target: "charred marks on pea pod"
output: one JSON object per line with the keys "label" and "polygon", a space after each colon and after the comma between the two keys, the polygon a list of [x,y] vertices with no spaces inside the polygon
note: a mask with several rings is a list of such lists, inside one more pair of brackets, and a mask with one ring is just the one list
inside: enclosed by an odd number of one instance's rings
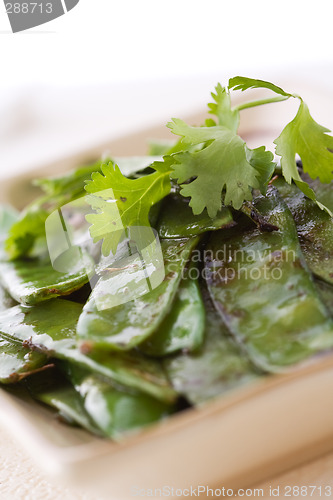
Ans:
{"label": "charred marks on pea pod", "polygon": [[20,382],[29,376],[35,374],[55,368],[55,364],[51,363],[48,364],[36,369],[21,373],[13,372],[9,377],[11,383],[16,383]]}
{"label": "charred marks on pea pod", "polygon": [[49,357],[52,357],[55,351],[46,347],[42,345],[36,344],[33,342],[32,337],[30,337],[22,342],[22,346],[32,351],[41,352],[39,353],[45,354]]}
{"label": "charred marks on pea pod", "polygon": [[175,272],[175,271],[171,271],[165,276],[163,281],[169,281],[174,278],[176,278],[178,273]]}

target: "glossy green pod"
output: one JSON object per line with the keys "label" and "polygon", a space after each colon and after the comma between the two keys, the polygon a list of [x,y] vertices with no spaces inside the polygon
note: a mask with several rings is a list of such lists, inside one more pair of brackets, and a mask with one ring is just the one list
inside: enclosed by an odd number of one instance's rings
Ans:
{"label": "glossy green pod", "polygon": [[82,305],[67,300],[55,299],[55,300],[41,303],[37,306],[27,306],[19,305],[0,313],[0,332],[22,342],[27,346],[53,357],[67,360],[96,372],[115,382],[150,394],[160,400],[169,402],[175,400],[177,396],[167,379],[161,366],[158,362],[149,359],[139,353],[133,352],[119,355],[114,353],[110,354],[103,352],[86,355],[77,348],[76,341],[76,324],[82,309]]}
{"label": "glossy green pod", "polygon": [[119,440],[130,433],[131,434],[168,416],[175,410],[173,406],[162,402],[144,393],[130,393],[123,389],[114,387],[108,383],[102,378],[72,365],[68,365],[66,370],[68,378],[74,386],[82,401],[85,411],[96,426],[101,430],[103,434],[115,440]]}
{"label": "glossy green pod", "polygon": [[250,358],[258,367],[268,371],[275,372],[306,359],[319,352],[333,348],[333,324],[325,307],[321,301],[312,278],[305,263],[299,244],[294,219],[275,188],[270,188],[266,197],[259,196],[255,201],[255,206],[271,223],[278,226],[281,230],[270,233],[262,233],[255,227],[234,228],[213,234],[206,248],[205,265],[208,287],[216,308],[237,340],[243,344]]}
{"label": "glossy green pod", "polygon": [[159,236],[162,238],[180,238],[192,236],[234,225],[233,217],[229,208],[223,207],[213,219],[209,217],[206,210],[201,215],[194,215],[192,210],[185,198],[179,195],[170,195],[165,201],[161,210],[158,221],[159,229]]}
{"label": "glossy green pod", "polygon": [[206,318],[204,346],[197,353],[189,354],[181,354],[168,358],[163,362],[168,375],[176,391],[185,397],[191,404],[200,405],[229,391],[254,381],[259,377],[259,373],[252,364],[240,347],[231,336],[221,318],[216,311],[209,298],[205,297]]}
{"label": "glossy green pod", "polygon": [[17,214],[10,209],[2,207],[0,210],[0,282],[10,295],[16,301],[27,305],[31,305],[63,295],[67,295],[79,289],[89,281],[89,276],[93,274],[94,270],[94,264],[89,255],[85,252],[80,253],[80,259],[76,260],[75,256],[72,257],[72,261],[68,260],[67,264],[72,270],[67,273],[62,273],[55,270],[52,266],[47,253],[39,258],[9,261],[3,246],[9,230],[17,219]]}
{"label": "glossy green pod", "polygon": [[0,311],[2,311],[14,306],[16,303],[14,300],[4,288],[0,285]]}
{"label": "glossy green pod", "polygon": [[304,172],[301,173],[302,180],[306,181],[314,191],[318,200],[327,207],[329,208],[333,214],[333,181],[328,184],[324,184],[317,179],[311,179],[308,174],[304,174]]}
{"label": "glossy green pod", "polygon": [[[119,271],[106,273],[95,286],[89,299],[84,307],[77,326],[78,339],[82,341],[83,349],[116,350],[129,350],[139,345],[155,332],[169,312],[181,280],[183,271],[192,251],[198,243],[198,238],[184,239],[174,240],[163,240],[161,244],[164,261],[165,276],[163,281],[158,286],[147,293],[140,294],[134,299],[112,307],[114,299],[119,289],[119,283],[124,288],[136,289],[140,290],[140,286],[146,286],[147,279],[138,280],[136,271],[131,264],[123,266]],[[97,306],[101,302],[102,310]],[[103,308],[110,303],[110,308]],[[145,274],[141,273],[142,278]]]}
{"label": "glossy green pod", "polygon": [[148,355],[156,357],[163,357],[182,350],[188,352],[195,351],[200,348],[204,340],[205,322],[205,310],[198,284],[198,278],[199,270],[195,267],[191,266],[189,270],[180,284],[175,298],[170,311],[159,327],[147,341],[140,345],[140,350]]}
{"label": "glossy green pod", "polygon": [[[306,197],[294,184],[288,185],[282,178],[278,178],[274,183],[293,215],[296,225],[301,247],[307,263],[311,271],[319,278],[333,284],[333,219],[323,210],[318,207],[315,202]],[[321,199],[327,203],[329,200],[333,205],[333,193],[332,186],[328,185],[325,186],[317,184],[316,191],[322,194]]]}
{"label": "glossy green pod", "polygon": [[95,434],[103,436],[102,432],[94,423],[84,408],[84,402],[81,396],[70,382],[63,376],[59,370],[53,369],[42,375],[44,376],[33,375],[26,381],[26,385],[32,397],[37,400],[53,408],[59,412],[59,416],[68,423],[74,425],[78,425]]}
{"label": "glossy green pod", "polygon": [[25,378],[35,371],[40,369],[46,365],[47,361],[47,356],[42,353],[31,351],[28,347],[24,347],[21,342],[11,337],[0,333],[0,383],[7,384],[15,383]]}
{"label": "glossy green pod", "polygon": [[317,279],[315,281],[317,289],[322,300],[330,314],[332,318],[333,316],[333,286],[321,280]]}
{"label": "glossy green pod", "polygon": [[0,261],[0,281],[3,286],[16,301],[26,305],[31,305],[63,295],[68,295],[79,289],[89,281],[89,277],[94,271],[93,261],[88,255],[83,253],[83,261],[80,260],[74,263],[69,273],[61,273],[54,270],[48,258],[42,259],[21,260],[9,261]]}

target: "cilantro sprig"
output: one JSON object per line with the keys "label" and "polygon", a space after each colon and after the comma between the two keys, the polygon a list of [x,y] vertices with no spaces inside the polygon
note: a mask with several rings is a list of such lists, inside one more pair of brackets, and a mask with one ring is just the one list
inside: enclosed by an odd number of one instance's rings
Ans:
{"label": "cilantro sprig", "polygon": [[[174,119],[166,125],[181,139],[168,152],[162,161],[151,165],[155,172],[147,176],[134,180],[127,179],[113,164],[102,167],[103,174],[93,174],[91,183],[85,189],[90,193],[94,192],[95,198],[86,198],[97,213],[87,216],[87,220],[92,224],[90,231],[94,241],[103,239],[103,253],[115,252],[119,241],[114,232],[114,226],[148,225],[150,208],[170,193],[170,179],[176,181],[179,186],[181,195],[189,199],[189,203],[195,215],[201,214],[206,208],[210,217],[214,218],[223,204],[238,210],[253,197],[253,189],[259,189],[264,195],[277,165],[273,160],[274,154],[263,147],[251,150],[238,134],[240,112],[244,109],[261,105],[276,103],[292,98],[301,101],[295,118],[287,125],[276,140],[276,155],[281,157],[282,174],[288,183],[295,182],[305,195],[316,201],[315,193],[301,177],[296,165],[296,153],[302,158],[304,171],[313,179],[319,178],[321,182],[328,183],[333,180],[333,137],[328,134],[329,130],[321,126],[313,120],[305,103],[297,94],[289,93],[270,82],[237,76],[231,79],[227,88],[218,83],[212,96],[213,102],[208,104],[208,111],[214,118],[207,119],[204,126],[197,127],[191,126],[179,119]],[[245,91],[254,88],[264,88],[273,92],[273,96],[265,99],[250,101],[232,108],[231,91]],[[325,206],[318,202],[319,207],[330,212]],[[98,193],[104,190],[104,194]]]}
{"label": "cilantro sprig", "polygon": [[[5,246],[11,258],[17,258],[29,252],[38,238],[43,237],[45,220],[51,209],[57,208],[64,202],[83,195],[84,180],[93,172],[85,187],[86,199],[94,212],[86,216],[91,225],[90,232],[94,241],[103,240],[102,249],[104,256],[115,251],[126,230],[133,226],[149,226],[149,211],[170,193],[172,182],[178,184],[180,194],[188,199],[195,216],[206,210],[212,219],[223,205],[229,205],[238,211],[253,198],[253,189],[259,189],[264,196],[276,168],[273,153],[262,147],[250,149],[238,133],[241,112],[245,109],[268,104],[275,104],[290,99],[298,99],[299,107],[295,118],[287,124],[275,141],[275,153],[280,159],[282,175],[289,184],[294,182],[305,195],[315,201],[332,216],[330,210],[316,200],[315,193],[302,177],[296,165],[296,154],[301,157],[304,172],[323,183],[330,183],[333,179],[333,139],[328,129],[318,124],[312,117],[306,104],[299,95],[287,92],[278,86],[266,81],[238,76],[229,80],[228,86],[217,85],[212,95],[213,101],[207,105],[210,116],[203,126],[191,126],[179,119],[174,119],[166,125],[180,138],[168,151],[165,145],[158,149],[159,154],[164,152],[163,162],[151,157],[150,173],[142,172],[133,180],[128,173],[122,173],[115,163],[101,163],[79,170],[74,174],[56,179],[40,181],[39,185],[45,190],[45,196],[30,206],[11,230]],[[232,93],[239,91],[245,92],[253,88],[271,90],[272,95],[263,99],[247,101],[232,107]]]}
{"label": "cilantro sprig", "polygon": [[118,245],[126,233],[126,229],[135,226],[149,226],[149,214],[150,208],[168,195],[171,189],[170,178],[171,169],[167,162],[156,161],[151,166],[156,172],[136,179],[130,179],[124,176],[117,165],[110,162],[101,166],[102,172],[92,173],[92,180],[88,182],[85,188],[88,194],[86,200],[96,212],[86,216],[87,221],[91,223],[90,234],[94,242],[102,240],[102,254],[108,256],[111,250],[114,255]]}

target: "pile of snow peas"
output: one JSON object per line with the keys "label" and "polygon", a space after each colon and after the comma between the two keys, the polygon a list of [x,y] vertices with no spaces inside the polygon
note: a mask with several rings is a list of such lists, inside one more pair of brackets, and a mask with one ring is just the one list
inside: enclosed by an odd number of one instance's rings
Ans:
{"label": "pile of snow peas", "polygon": [[[195,216],[176,188],[154,211],[151,222],[158,234],[164,258],[165,278],[156,288],[128,302],[106,309],[96,307],[96,295],[101,286],[112,291],[112,281],[130,279],[128,267],[117,267],[117,253],[111,272],[91,278],[100,255],[88,245],[84,250],[86,257],[85,266],[80,265],[65,274],[52,267],[42,230],[33,254],[9,259],[3,245],[13,225],[35,214],[42,228],[47,215],[59,205],[45,194],[20,214],[10,207],[2,207],[0,222],[0,381],[3,388],[13,384],[19,385],[40,403],[49,406],[69,424],[80,426],[97,435],[118,440],[180,411],[201,405],[273,374],[293,369],[317,355],[333,351],[333,220],[294,185],[276,175],[265,196],[256,192],[252,203],[237,211],[224,206],[213,220],[205,213]],[[59,185],[71,186],[73,198],[83,195],[84,181],[97,165],[59,177]],[[307,179],[319,198],[333,211],[333,187]],[[142,160],[137,171],[133,162],[127,172],[129,176],[146,175]]]}

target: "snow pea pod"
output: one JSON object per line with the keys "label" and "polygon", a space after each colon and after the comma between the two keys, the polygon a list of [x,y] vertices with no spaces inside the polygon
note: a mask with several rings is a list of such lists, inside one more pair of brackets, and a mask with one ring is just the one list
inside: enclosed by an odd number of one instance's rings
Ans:
{"label": "snow pea pod", "polygon": [[192,236],[234,225],[233,217],[231,212],[227,207],[223,207],[213,219],[209,217],[206,210],[200,215],[194,215],[192,209],[189,207],[188,202],[184,197],[175,195],[176,196],[169,196],[163,206],[158,220],[159,226],[159,236],[162,238],[179,238]]}
{"label": "snow pea pod", "polygon": [[326,306],[332,318],[333,316],[333,286],[325,282],[318,279],[316,279],[315,282],[320,296],[323,302]]}
{"label": "snow pea pod", "polygon": [[225,325],[215,309],[209,298],[206,290],[205,297],[206,318],[205,341],[203,346],[199,352],[191,354],[182,354],[168,358],[164,362],[167,373],[176,391],[186,397],[189,402],[195,405],[200,405],[229,391],[255,380],[259,377],[259,373],[251,363],[231,336]]}
{"label": "snow pea pod", "polygon": [[[283,179],[279,178],[274,184],[287,204],[294,218],[303,254],[310,269],[316,276],[332,284],[333,284],[333,220],[326,212],[322,210],[311,200],[304,195],[294,184],[290,185],[286,183]],[[329,192],[331,194],[331,203],[333,203],[333,192],[324,187],[320,187],[318,183],[316,191],[321,192],[325,191],[326,196],[325,200],[327,204]]]}
{"label": "snow pea pod", "polygon": [[[131,273],[129,266],[125,266],[102,277],[93,290],[89,299],[84,307],[78,323],[77,330],[78,338],[82,341],[82,345],[85,350],[101,349],[106,350],[129,350],[137,346],[154,333],[169,312],[180,282],[183,271],[192,251],[200,239],[196,237],[191,239],[165,240],[161,242],[165,271],[165,278],[158,286],[150,291],[127,302],[112,307],[113,302],[120,285],[127,288],[139,289],[140,285],[135,270]],[[102,302],[103,310],[98,307],[98,302]],[[146,279],[140,279],[146,287]],[[104,309],[109,303],[110,307]]]}
{"label": "snow pea pod", "polygon": [[15,305],[16,303],[5,289],[0,285],[0,311],[5,310]]}
{"label": "snow pea pod", "polygon": [[311,276],[307,268],[299,245],[296,229],[292,215],[276,190],[272,187],[265,197],[259,196],[255,201],[256,208],[272,223],[278,226],[281,230],[270,233],[261,233],[253,226],[245,228],[241,231],[236,228],[213,234],[207,246],[205,264],[208,287],[215,306],[230,330],[238,340],[243,343],[250,358],[258,367],[271,372],[277,371],[303,360],[318,352],[333,348],[333,324],[324,305],[321,301]]}
{"label": "snow pea pod", "polygon": [[32,351],[28,348],[23,346],[21,342],[9,336],[0,334],[0,382],[4,384],[15,383],[30,375],[35,371],[40,369],[45,366],[47,362],[47,358],[45,354]]}
{"label": "snow pea pod", "polygon": [[171,414],[175,408],[171,405],[157,400],[149,395],[142,393],[131,393],[115,387],[111,385],[97,375],[88,372],[73,365],[67,365],[67,375],[82,400],[85,411],[96,426],[101,430],[103,434],[115,440],[123,438],[125,434],[132,433],[146,426],[158,421]]}
{"label": "snow pea pod", "polygon": [[102,433],[92,420],[85,410],[83,402],[81,397],[72,384],[68,382],[59,370],[54,369],[47,372],[42,376],[33,375],[26,381],[26,385],[32,397],[37,400],[53,408],[59,412],[59,416],[69,424],[78,425],[91,432],[98,435],[102,435]]}
{"label": "snow pea pod", "polygon": [[79,289],[89,281],[89,275],[93,273],[93,261],[87,254],[82,253],[83,259],[72,264],[71,271],[67,273],[61,273],[54,270],[48,258],[26,260],[4,261],[0,261],[0,281],[3,286],[16,301],[27,305],[31,305],[63,295],[68,295]]}
{"label": "snow pea pod", "polygon": [[96,372],[113,381],[149,394],[163,401],[173,401],[178,397],[171,387],[164,373],[160,364],[135,352],[120,355],[101,352],[88,355],[83,354],[76,346],[76,324],[82,309],[82,305],[66,300],[56,299],[52,301],[42,303],[37,306],[30,306],[19,305],[0,313],[0,333],[4,334],[20,341],[26,346],[44,353],[48,356],[67,360]]}
{"label": "snow pea pod", "polygon": [[311,179],[308,174],[301,172],[302,180],[306,181],[314,191],[316,194],[317,199],[327,207],[333,212],[333,181],[328,184],[324,184],[319,181],[319,179]]}
{"label": "snow pea pod", "polygon": [[148,355],[156,357],[162,357],[181,350],[188,352],[196,351],[202,344],[204,339],[205,321],[205,310],[200,291],[196,273],[200,272],[194,267],[190,267],[189,271],[181,282],[170,311],[155,333],[145,342],[140,345],[140,350]]}

